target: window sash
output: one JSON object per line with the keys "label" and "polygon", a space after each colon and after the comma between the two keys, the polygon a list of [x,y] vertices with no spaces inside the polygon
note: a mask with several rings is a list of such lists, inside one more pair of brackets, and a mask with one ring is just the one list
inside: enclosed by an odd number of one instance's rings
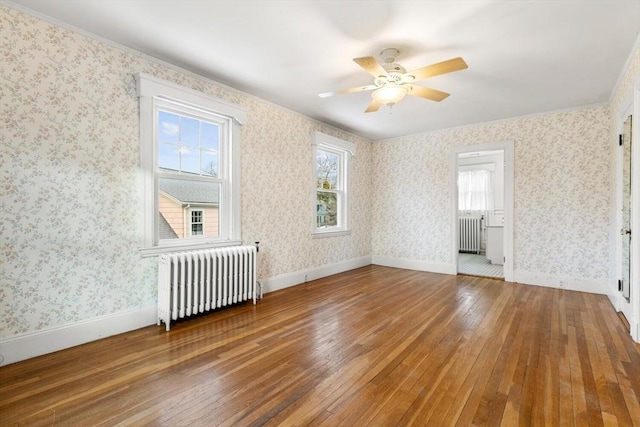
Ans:
{"label": "window sash", "polygon": [[[227,205],[228,201],[222,196],[230,193],[229,186],[230,182],[228,162],[232,159],[228,159],[228,144],[227,131],[230,119],[212,113],[206,112],[187,106],[183,106],[175,102],[159,99],[154,102],[154,121],[156,158],[155,167],[157,184],[162,177],[178,180],[206,182],[219,184],[218,197],[218,236],[193,235],[190,218],[184,222],[186,229],[180,238],[161,239],[158,232],[156,239],[157,245],[161,246],[172,245],[186,245],[190,239],[211,242],[222,242],[231,239],[226,227],[229,223],[230,209]],[[218,127],[218,172],[216,177],[204,174],[201,169],[196,173],[192,171],[183,171],[181,164],[179,169],[175,171],[160,168],[159,161],[159,147],[162,142],[159,133],[161,112],[167,112],[176,115],[180,118],[185,117],[191,118],[202,123],[212,123]],[[157,185],[157,199],[160,191],[159,184]],[[158,206],[156,210],[158,217],[161,213]],[[198,139],[198,146],[202,146],[202,141]],[[199,163],[202,168],[201,158]]]}
{"label": "window sash", "polygon": [[205,220],[204,215],[204,211],[200,209],[193,209],[189,211],[190,217],[190,236],[204,236],[204,226]]}
{"label": "window sash", "polygon": [[[187,105],[181,105],[176,102],[164,99],[156,99],[154,103],[154,137],[156,153],[155,162],[159,173],[161,173],[158,163],[159,145],[168,143],[161,141],[160,135],[158,135],[159,123],[159,116],[161,112],[167,112],[182,117],[190,118],[200,122],[213,124],[218,127],[218,147],[217,154],[218,170],[217,177],[228,179],[228,168],[227,164],[228,156],[229,134],[230,118],[222,116],[218,114],[197,109]],[[196,148],[202,151],[201,147]]]}

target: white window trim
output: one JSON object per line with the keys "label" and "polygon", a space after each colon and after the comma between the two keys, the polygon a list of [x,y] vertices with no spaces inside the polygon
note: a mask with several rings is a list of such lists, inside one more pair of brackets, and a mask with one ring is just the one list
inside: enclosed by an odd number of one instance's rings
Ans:
{"label": "white window trim", "polygon": [[[152,256],[175,251],[237,245],[241,244],[240,189],[240,127],[246,123],[247,114],[245,109],[199,92],[143,73],[137,73],[135,77],[137,85],[137,92],[140,102],[140,168],[142,212],[141,219],[141,252],[143,256]],[[231,123],[229,147],[229,192],[221,191],[221,200],[227,203],[230,208],[230,215],[228,219],[228,236],[224,239],[209,240],[205,239],[187,239],[169,244],[158,244],[158,186],[156,173],[157,167],[157,149],[155,141],[154,116],[154,100],[165,100],[175,102],[193,108],[211,112],[228,117]]]}
{"label": "white window trim", "polygon": [[[351,234],[350,223],[350,182],[352,157],[356,155],[356,144],[346,141],[318,132],[313,132],[311,137],[312,153],[312,210],[312,237],[317,238],[334,237],[347,235]],[[338,210],[339,219],[338,222],[339,226],[326,229],[321,229],[317,228],[317,149],[335,152],[341,155],[341,171],[342,191],[343,197]]]}

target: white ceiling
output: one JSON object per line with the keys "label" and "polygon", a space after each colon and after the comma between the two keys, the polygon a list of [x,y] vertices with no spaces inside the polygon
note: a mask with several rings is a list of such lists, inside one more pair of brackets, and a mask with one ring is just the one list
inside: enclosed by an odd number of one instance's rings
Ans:
{"label": "white ceiling", "polygon": [[[116,42],[308,116],[374,140],[542,112],[569,108],[608,101],[640,31],[640,0],[601,0],[507,1],[457,0],[435,1],[189,0],[15,0],[7,5],[54,18],[54,22],[61,22]],[[370,100],[370,91],[320,99],[317,93],[370,84],[374,79],[351,60],[356,57],[377,56],[386,47],[396,47],[402,52],[396,61],[409,70],[460,56],[468,63],[469,69],[424,80],[420,84],[450,93],[450,97],[439,103],[409,96],[391,109],[383,107],[376,113],[363,113]]]}

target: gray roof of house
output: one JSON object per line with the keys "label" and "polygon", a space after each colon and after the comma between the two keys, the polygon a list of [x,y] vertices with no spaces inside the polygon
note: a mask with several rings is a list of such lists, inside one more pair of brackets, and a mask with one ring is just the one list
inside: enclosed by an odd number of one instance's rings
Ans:
{"label": "gray roof of house", "polygon": [[159,213],[159,239],[174,239],[179,237],[174,231],[162,213]]}
{"label": "gray roof of house", "polygon": [[219,186],[207,182],[165,178],[159,178],[159,190],[165,193],[169,196],[185,204],[198,204],[219,205]]}

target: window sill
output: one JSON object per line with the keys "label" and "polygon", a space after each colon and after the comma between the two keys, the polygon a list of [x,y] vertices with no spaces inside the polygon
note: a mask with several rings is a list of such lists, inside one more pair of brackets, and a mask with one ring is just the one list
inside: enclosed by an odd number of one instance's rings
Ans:
{"label": "window sill", "polygon": [[312,233],[312,238],[319,238],[336,237],[349,235],[353,232],[350,230],[342,230],[338,231],[330,231],[316,232]]}
{"label": "window sill", "polygon": [[144,248],[140,248],[141,257],[151,257],[167,253],[188,251],[209,249],[221,247],[237,246],[243,243],[240,241],[230,241],[213,242],[209,241],[210,242],[193,243],[191,242],[184,244],[162,245],[153,247]]}

